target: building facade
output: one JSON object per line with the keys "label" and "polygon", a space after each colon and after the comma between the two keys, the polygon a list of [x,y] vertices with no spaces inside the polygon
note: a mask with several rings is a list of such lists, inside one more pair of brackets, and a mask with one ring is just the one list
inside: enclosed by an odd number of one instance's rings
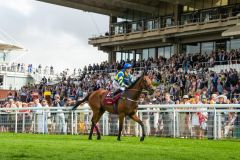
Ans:
{"label": "building facade", "polygon": [[76,1],[72,0],[40,0],[47,2],[102,14],[109,15],[109,30],[103,35],[90,38],[88,43],[109,54],[109,62],[125,60],[141,60],[151,58],[155,59],[159,57],[169,58],[176,54],[209,54],[215,51],[223,50],[228,51],[240,48],[240,39],[238,33],[240,29],[238,25],[240,9],[240,0],[178,0],[174,1],[168,0],[113,0],[115,1],[103,0],[99,1],[93,0],[80,0]]}

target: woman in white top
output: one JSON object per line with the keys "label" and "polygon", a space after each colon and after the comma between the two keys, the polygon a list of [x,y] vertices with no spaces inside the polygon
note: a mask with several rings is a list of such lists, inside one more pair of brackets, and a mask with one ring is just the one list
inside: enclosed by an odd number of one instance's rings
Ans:
{"label": "woman in white top", "polygon": [[[50,114],[50,110],[49,109],[45,109],[44,111],[43,109],[43,117],[44,125],[43,123],[44,129],[44,133],[48,133],[48,117],[52,116]],[[44,107],[48,108],[49,107],[46,99],[43,99],[41,103],[42,105],[42,107]]]}
{"label": "woman in white top", "polygon": [[[196,112],[192,113],[192,125],[194,133],[194,134],[197,138],[201,139],[203,137],[202,133],[203,134],[202,128],[205,128],[202,126],[206,120],[203,119],[207,119],[207,112],[202,112],[208,109],[200,107],[197,108],[195,108],[193,109],[197,111]],[[195,100],[194,104],[203,104],[200,100],[200,96],[201,95],[197,94],[196,93],[194,101]]]}
{"label": "woman in white top", "polygon": [[42,108],[42,106],[39,102],[39,100],[40,99],[36,98],[32,101],[34,102],[34,107],[36,107],[40,109],[36,109],[35,114],[36,112],[36,119],[37,125],[36,123],[37,127],[37,133],[43,133],[44,129],[43,131],[43,111],[39,108]]}

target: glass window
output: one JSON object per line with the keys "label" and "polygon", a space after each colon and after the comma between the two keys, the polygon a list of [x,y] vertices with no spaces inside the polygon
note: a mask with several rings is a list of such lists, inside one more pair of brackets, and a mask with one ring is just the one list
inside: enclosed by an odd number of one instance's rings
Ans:
{"label": "glass window", "polygon": [[127,61],[128,59],[128,53],[124,53],[126,52],[122,53],[122,60]]}
{"label": "glass window", "polygon": [[186,45],[186,54],[195,54],[200,53],[200,43],[193,43],[195,44],[190,44]]}
{"label": "glass window", "polygon": [[115,34],[118,34],[119,27],[117,26],[115,26]]}
{"label": "glass window", "polygon": [[133,60],[134,58],[134,52],[130,52],[129,55],[129,60]]}
{"label": "glass window", "polygon": [[132,32],[136,32],[137,30],[137,24],[136,23],[132,23],[132,29],[131,27]]}
{"label": "glass window", "polygon": [[210,11],[206,12],[202,12],[201,15],[201,21],[206,22],[208,22],[210,19]]}
{"label": "glass window", "polygon": [[226,41],[224,40],[218,40],[220,41],[216,41],[215,46],[215,50],[217,51],[222,50],[226,50],[227,48],[226,49],[227,45],[226,47]]}
{"label": "glass window", "polygon": [[129,60],[129,53],[125,53],[125,57],[126,55],[125,60]]}
{"label": "glass window", "polygon": [[227,42],[227,50],[225,51],[229,52],[231,49],[231,44],[229,40]]}
{"label": "glass window", "polygon": [[149,57],[156,59],[155,58],[155,48],[150,48],[149,51]]}
{"label": "glass window", "polygon": [[175,53],[174,52],[174,46],[170,46],[171,50],[171,55],[172,57]]}
{"label": "glass window", "polygon": [[117,33],[122,34],[123,32],[123,25],[120,25],[119,28],[119,32]]}
{"label": "glass window", "polygon": [[158,57],[163,57],[169,59],[172,55],[173,57],[174,51],[174,47],[172,46],[165,46],[167,47],[162,47],[158,48]]}
{"label": "glass window", "polygon": [[[9,61],[10,57],[8,52],[8,54],[6,53],[0,52],[0,62],[1,62]],[[8,55],[8,56],[7,57],[7,55]]]}
{"label": "glass window", "polygon": [[166,18],[166,27],[172,26],[172,18]]}
{"label": "glass window", "polygon": [[142,55],[142,59],[145,60],[149,59],[148,58],[148,49],[143,49]]}
{"label": "glass window", "polygon": [[164,52],[164,47],[160,48],[158,48],[158,57],[165,57]]}
{"label": "glass window", "polygon": [[141,60],[140,54],[136,54],[136,61]]}
{"label": "glass window", "polygon": [[144,25],[143,21],[139,21],[138,23],[137,21],[137,31],[142,31],[143,29],[143,23]]}
{"label": "glass window", "polygon": [[153,28],[153,21],[148,21],[147,24],[146,29],[148,30],[152,30]]}
{"label": "glass window", "polygon": [[122,53],[122,60],[124,60],[125,62],[126,58],[126,54],[124,53]]}
{"label": "glass window", "polygon": [[171,56],[171,47],[169,46],[170,47],[165,47],[165,58],[169,59]]}
{"label": "glass window", "polygon": [[182,25],[194,22],[193,18],[194,20],[193,14],[184,14],[186,15],[182,15],[181,18],[181,23]]}
{"label": "glass window", "polygon": [[214,52],[214,43],[212,42],[204,42],[203,44],[202,42],[201,49],[201,53],[203,54],[208,53],[206,54],[211,54],[212,52],[213,50]]}
{"label": "glass window", "polygon": [[121,52],[116,52],[116,61],[120,62],[121,60],[121,54],[122,56]]}
{"label": "glass window", "polygon": [[159,27],[159,19],[155,19],[157,20],[154,20],[154,29],[160,28]]}
{"label": "glass window", "polygon": [[231,49],[239,49],[240,47],[240,39],[232,39],[231,42]]}

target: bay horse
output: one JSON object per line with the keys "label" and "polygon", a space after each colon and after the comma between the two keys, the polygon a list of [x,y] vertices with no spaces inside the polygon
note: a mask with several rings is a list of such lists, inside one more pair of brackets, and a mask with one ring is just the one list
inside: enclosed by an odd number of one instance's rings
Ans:
{"label": "bay horse", "polygon": [[89,140],[93,139],[92,138],[93,130],[95,128],[97,132],[97,139],[100,140],[101,138],[100,132],[97,125],[96,125],[106,110],[110,113],[119,115],[119,127],[118,136],[117,140],[121,141],[121,133],[123,128],[123,124],[125,116],[128,116],[133,120],[140,124],[140,125],[142,129],[142,135],[139,141],[143,141],[145,137],[145,133],[144,126],[143,122],[140,120],[136,113],[138,108],[138,105],[137,100],[138,100],[143,89],[148,90],[149,94],[153,94],[154,90],[150,79],[146,74],[146,72],[140,76],[135,82],[122,93],[121,97],[116,104],[117,112],[116,114],[116,112],[113,105],[105,105],[104,103],[104,99],[109,92],[109,91],[102,89],[97,90],[90,93],[82,100],[78,101],[74,107],[72,109],[74,110],[80,105],[88,101],[88,103],[91,108],[93,112],[91,129],[89,135]]}

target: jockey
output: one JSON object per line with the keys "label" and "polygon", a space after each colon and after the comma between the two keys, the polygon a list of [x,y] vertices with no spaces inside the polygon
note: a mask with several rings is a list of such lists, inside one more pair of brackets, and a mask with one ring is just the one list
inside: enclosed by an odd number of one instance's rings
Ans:
{"label": "jockey", "polygon": [[113,94],[113,96],[117,95],[117,94],[122,92],[126,89],[125,88],[129,87],[132,83],[132,76],[130,72],[131,72],[132,66],[131,64],[127,63],[125,63],[122,70],[118,72],[115,78],[114,79],[113,83],[113,87],[115,91]]}

